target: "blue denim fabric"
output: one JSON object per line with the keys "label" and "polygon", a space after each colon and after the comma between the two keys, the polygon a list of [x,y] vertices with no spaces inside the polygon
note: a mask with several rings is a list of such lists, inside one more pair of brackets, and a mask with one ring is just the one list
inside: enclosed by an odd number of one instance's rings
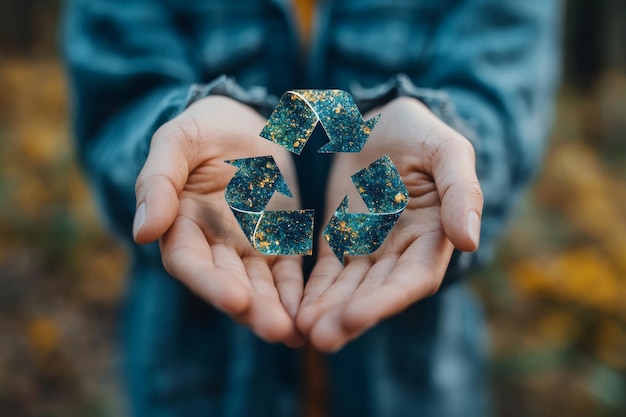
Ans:
{"label": "blue denim fabric", "polygon": [[[152,133],[162,124],[182,111],[194,100],[213,93],[231,96],[267,115],[283,91],[294,88],[337,88],[352,90],[363,111],[405,94],[426,102],[433,112],[471,140],[477,153],[477,169],[485,197],[481,248],[476,255],[455,253],[444,282],[455,282],[474,264],[489,261],[495,241],[519,195],[540,164],[551,117],[558,70],[560,2],[546,0],[318,0],[315,33],[307,56],[300,53],[289,0],[68,0],[63,41],[70,82],[78,154],[109,227],[127,245],[132,258],[123,334],[125,372],[133,413],[139,416],[298,416],[301,376],[298,351],[268,345],[197,299],[163,271],[157,245],[139,246],[132,244],[131,230],[135,205],[134,182],[146,158]],[[484,416],[486,412],[484,324],[479,309],[463,283],[454,284],[382,324],[329,358],[334,414],[340,416]],[[301,160],[299,171],[319,170],[320,182],[303,184],[309,207],[320,207],[325,165]]]}

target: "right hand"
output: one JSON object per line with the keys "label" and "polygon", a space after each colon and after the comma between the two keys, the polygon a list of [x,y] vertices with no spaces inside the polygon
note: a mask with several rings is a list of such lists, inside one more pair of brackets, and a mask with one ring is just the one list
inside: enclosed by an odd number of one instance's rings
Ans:
{"label": "right hand", "polygon": [[305,342],[294,326],[294,319],[302,296],[303,280],[300,256],[266,256],[256,251],[249,243],[225,200],[224,191],[236,169],[224,160],[267,155],[274,157],[296,199],[284,198],[281,204],[284,209],[298,209],[295,168],[287,150],[258,136],[266,121],[252,109],[230,98],[214,96],[199,100],[178,116],[162,126],[153,136],[147,160],[136,182],[137,209],[133,230],[135,242],[145,244],[159,239],[163,263],[166,270],[206,301],[249,327],[259,336],[267,341],[282,342],[294,347]]}
{"label": "right hand", "polygon": [[318,259],[307,283],[297,320],[301,332],[308,337],[313,345],[324,351],[336,351],[384,319],[399,313],[412,304],[434,293],[439,288],[455,247],[464,251],[474,251],[478,248],[483,197],[476,174],[474,150],[470,142],[439,119],[422,103],[413,98],[403,97],[392,100],[378,111],[383,115],[360,153],[342,153],[335,155],[329,175],[327,198],[328,220],[345,195],[350,195],[350,202],[362,203],[357,211],[368,212],[349,176],[386,153],[391,157],[407,188],[410,198],[407,206],[380,248],[369,255],[346,257],[344,265],[339,261],[325,240],[320,238]]}

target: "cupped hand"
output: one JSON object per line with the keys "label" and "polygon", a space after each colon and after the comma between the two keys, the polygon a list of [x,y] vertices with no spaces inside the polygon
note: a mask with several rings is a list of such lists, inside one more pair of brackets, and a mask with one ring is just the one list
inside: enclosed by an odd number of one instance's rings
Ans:
{"label": "cupped hand", "polygon": [[298,328],[318,349],[334,352],[385,318],[397,314],[413,303],[436,292],[441,283],[454,247],[464,251],[475,251],[478,246],[483,197],[475,172],[474,150],[468,140],[442,122],[421,103],[413,98],[398,98],[379,110],[382,116],[362,151],[357,154],[337,154],[332,165],[327,193],[327,221],[347,193],[351,202],[360,202],[349,211],[367,211],[349,177],[384,154],[388,154],[396,166],[409,192],[409,203],[381,247],[369,256],[346,257],[344,266],[336,257],[324,239],[320,239],[318,259],[307,284],[297,318]]}
{"label": "cupped hand", "polygon": [[[291,346],[299,346],[304,340],[295,328],[294,319],[301,299],[303,284],[301,258],[290,256],[265,256],[254,250],[240,228],[225,199],[224,191],[237,169],[223,161],[231,159],[269,155],[274,157],[293,193],[297,196],[294,166],[287,150],[258,136],[266,121],[250,108],[229,98],[216,96],[200,100],[160,128],[153,136],[147,160],[136,182],[137,209],[133,230],[136,242],[144,244],[159,239],[163,263],[167,271],[199,296],[253,330],[259,336],[268,341],[285,343]],[[285,198],[280,202],[284,209],[297,208],[297,200]]]}

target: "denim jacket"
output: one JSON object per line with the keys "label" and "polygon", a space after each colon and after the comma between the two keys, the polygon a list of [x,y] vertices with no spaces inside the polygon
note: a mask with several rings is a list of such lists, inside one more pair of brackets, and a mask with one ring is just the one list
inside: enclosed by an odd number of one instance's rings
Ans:
{"label": "denim jacket", "polygon": [[[130,243],[135,202],[133,184],[146,157],[151,136],[160,125],[183,110],[191,101],[207,94],[227,94],[256,106],[266,114],[285,90],[296,88],[337,88],[351,90],[356,84],[366,88],[378,87],[366,100],[356,95],[362,110],[400,95],[414,95],[436,109],[449,108],[435,113],[467,135],[476,148],[478,174],[485,196],[480,258],[488,259],[494,240],[521,190],[540,164],[551,117],[559,53],[559,10],[557,1],[527,0],[385,0],[319,0],[314,37],[307,57],[301,54],[288,0],[241,0],[235,1],[201,0],[71,0],[66,18],[64,44],[70,76],[75,130],[80,156],[112,228]],[[201,88],[225,75],[234,78],[242,89],[227,84]]]}
{"label": "denim jacket", "polygon": [[70,81],[74,129],[79,155],[109,225],[131,248],[135,275],[160,263],[157,244],[140,247],[132,244],[131,230],[135,206],[134,183],[148,153],[151,136],[159,126],[185,109],[191,102],[209,94],[227,95],[251,105],[266,116],[284,91],[296,88],[337,88],[351,91],[363,111],[405,94],[420,99],[443,120],[468,137],[476,149],[478,176],[485,196],[481,248],[471,259],[455,255],[449,270],[458,272],[472,263],[489,260],[495,240],[518,197],[539,166],[548,133],[558,73],[560,6],[556,0],[318,0],[310,49],[302,53],[289,0],[69,0],[65,20],[63,42]]}

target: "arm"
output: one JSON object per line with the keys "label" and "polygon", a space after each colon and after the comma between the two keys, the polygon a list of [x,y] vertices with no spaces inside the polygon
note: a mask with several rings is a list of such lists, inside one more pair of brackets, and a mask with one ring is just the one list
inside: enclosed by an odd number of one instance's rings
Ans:
{"label": "arm", "polygon": [[128,243],[131,239],[131,227],[135,206],[134,183],[147,155],[151,137],[159,126],[183,110],[190,100],[190,85],[198,80],[174,27],[171,16],[161,2],[146,0],[121,1],[73,0],[68,2],[63,35],[63,42],[69,77],[73,111],[73,123],[80,161],[87,173],[112,229]]}
{"label": "arm", "polygon": [[[336,158],[331,175],[338,182],[382,153],[389,153],[409,188],[411,199],[407,208],[381,248],[371,256],[348,259],[344,267],[334,260],[322,241],[320,258],[307,285],[298,319],[300,330],[322,349],[336,350],[386,317],[396,314],[411,304],[434,293],[440,286],[446,270],[459,272],[458,261],[449,266],[453,247],[465,251],[474,251],[478,246],[477,229],[482,221],[480,260],[489,258],[494,237],[500,230],[517,196],[538,166],[548,130],[556,81],[559,7],[553,2],[467,0],[459,2],[438,24],[422,68],[408,78],[398,77],[377,92],[361,91],[361,103],[370,108],[388,102],[380,110],[382,117],[361,155],[341,155]],[[346,188],[328,194],[332,210],[334,195],[344,196]],[[415,85],[426,86],[434,90],[418,90]],[[478,214],[478,219],[472,220],[470,213]]]}
{"label": "arm", "polygon": [[445,91],[459,115],[471,132],[468,136],[476,151],[477,172],[485,197],[482,233],[482,244],[477,261],[484,263],[491,258],[495,238],[501,230],[521,192],[540,166],[551,121],[560,60],[560,26],[561,12],[560,1],[488,0],[465,0],[455,10],[444,18],[435,35],[436,40],[424,74],[414,79],[414,83]]}
{"label": "arm", "polygon": [[561,4],[560,0],[536,1],[458,0],[429,27],[422,23],[425,28],[416,29],[417,50],[422,50],[419,60],[399,60],[407,66],[398,68],[403,74],[392,77],[388,82],[371,89],[355,88],[354,95],[361,107],[366,110],[382,106],[395,98],[404,96],[413,97],[425,104],[436,116],[470,140],[476,151],[476,168],[485,196],[481,248],[473,256],[474,262],[486,263],[492,255],[494,241],[521,192],[540,167],[552,116],[555,92],[558,85],[560,54]]}
{"label": "arm", "polygon": [[[144,262],[163,263],[166,270],[206,301],[249,327],[264,339],[296,345],[302,342],[292,323],[302,292],[301,260],[294,257],[265,257],[251,248],[225,201],[224,190],[234,170],[225,160],[272,154],[284,169],[284,174],[289,184],[294,184],[292,164],[287,152],[257,137],[265,121],[253,108],[266,106],[270,99],[258,91],[254,95],[237,88],[232,81],[222,77],[205,86],[194,85],[200,79],[186,42],[175,25],[175,13],[156,0],[73,0],[68,7],[65,41],[74,107],[74,122],[80,158],[112,227]],[[232,96],[251,105],[245,105],[227,97],[216,97],[211,94]],[[133,245],[133,239],[142,245],[159,240],[160,250],[156,244],[141,246]],[[287,204],[298,205],[293,199]]]}

